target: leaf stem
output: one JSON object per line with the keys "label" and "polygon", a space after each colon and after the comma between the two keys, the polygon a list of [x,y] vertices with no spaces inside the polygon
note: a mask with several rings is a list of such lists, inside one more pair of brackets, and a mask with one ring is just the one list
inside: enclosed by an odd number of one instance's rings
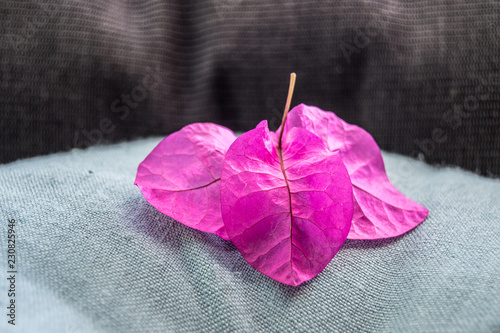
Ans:
{"label": "leaf stem", "polygon": [[281,127],[278,144],[278,148],[281,149],[282,145],[281,144],[284,128],[286,120],[290,107],[292,97],[294,89],[296,78],[296,74],[291,72],[290,77],[290,81],[287,99],[285,108],[282,120]]}

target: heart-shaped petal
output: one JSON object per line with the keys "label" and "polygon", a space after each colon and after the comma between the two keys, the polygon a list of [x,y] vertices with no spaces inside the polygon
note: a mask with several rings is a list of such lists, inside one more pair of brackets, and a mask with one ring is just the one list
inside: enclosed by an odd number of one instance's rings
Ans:
{"label": "heart-shaped petal", "polygon": [[220,180],[221,170],[225,153],[236,137],[233,132],[226,128],[212,123],[196,123],[187,126],[177,132],[170,135],[160,142],[139,166],[135,182],[148,202],[149,202],[161,212],[190,227],[203,231],[214,233],[226,240],[228,239],[220,213]]}
{"label": "heart-shaped petal", "polygon": [[390,182],[386,174],[380,149],[370,134],[361,128],[347,123],[338,117],[332,112],[327,112],[315,107],[302,104],[290,110],[284,129],[303,128],[317,135],[331,151],[339,150],[352,182],[354,197],[354,215],[348,239],[375,239],[392,237],[400,235],[414,228],[427,217],[428,212],[426,208],[411,200],[398,191]]}
{"label": "heart-shaped petal", "polygon": [[226,154],[221,177],[221,207],[222,215],[228,235],[248,263],[261,272],[280,282],[294,286],[312,278],[324,269],[343,244],[350,229],[353,211],[352,186],[346,169],[338,153],[329,151],[317,136],[306,130],[299,128],[294,128],[283,133],[281,149],[277,144],[277,135],[268,130],[267,122],[263,121],[255,129],[241,135],[230,147]]}

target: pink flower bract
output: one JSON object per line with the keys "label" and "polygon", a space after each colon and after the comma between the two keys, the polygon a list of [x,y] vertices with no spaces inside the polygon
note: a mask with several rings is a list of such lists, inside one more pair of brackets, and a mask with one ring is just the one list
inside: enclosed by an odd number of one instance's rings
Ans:
{"label": "pink flower bract", "polygon": [[187,126],[169,136],[160,142],[139,166],[135,182],[140,189],[147,201],[161,212],[190,227],[203,231],[214,233],[226,240],[228,239],[221,216],[220,207],[220,175],[225,153],[231,144],[236,138],[233,132],[226,128],[215,124],[207,123],[196,123]]}
{"label": "pink flower bract", "polygon": [[428,210],[424,207],[406,197],[391,184],[386,174],[380,149],[370,134],[361,128],[347,123],[338,117],[332,112],[327,112],[313,106],[308,106],[301,104],[290,110],[285,128],[297,127],[306,129],[317,135],[331,151],[340,151],[344,163],[349,173],[353,185],[354,201],[354,215],[348,239],[375,239],[392,237],[400,235],[412,229],[424,220],[428,214]]}
{"label": "pink flower bract", "polygon": [[278,281],[294,286],[312,278],[324,269],[343,244],[349,231],[353,212],[352,186],[346,169],[340,158],[339,153],[329,151],[318,137],[305,129],[295,128],[283,132],[282,149],[278,148],[276,135],[268,130],[267,122],[263,121],[255,129],[240,135],[226,153],[221,178],[221,203],[222,215],[228,235],[248,263],[256,269]]}

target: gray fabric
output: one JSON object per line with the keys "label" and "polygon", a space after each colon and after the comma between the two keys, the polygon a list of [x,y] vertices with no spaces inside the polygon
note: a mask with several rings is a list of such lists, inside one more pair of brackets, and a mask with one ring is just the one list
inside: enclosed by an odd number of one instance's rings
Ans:
{"label": "gray fabric", "polygon": [[152,0],[134,1],[112,0],[1,0],[0,8],[0,163],[20,158],[142,136],[167,134],[193,122],[208,121],[228,126],[235,130],[249,130],[264,118],[277,127],[285,102],[289,73],[295,71],[298,75],[294,104],[305,103],[334,111],[347,121],[365,127],[384,149],[424,158],[428,162],[454,164],[489,175],[500,175],[500,1],[440,0],[411,1],[405,0],[311,0]]}
{"label": "gray fabric", "polygon": [[377,241],[348,241],[320,275],[298,287],[282,285],[251,268],[232,245],[216,236],[191,229],[162,215],[147,203],[133,183],[137,166],[161,138],[156,138],[35,158],[0,166],[1,254],[6,250],[6,219],[16,219],[18,235],[18,324],[14,329],[6,323],[6,257],[2,255],[0,284],[1,332],[318,332],[498,332],[500,327],[500,209],[498,200],[500,182],[457,169],[437,169],[410,158],[384,153],[389,177],[403,193],[430,209],[429,219],[408,234],[393,239]]}

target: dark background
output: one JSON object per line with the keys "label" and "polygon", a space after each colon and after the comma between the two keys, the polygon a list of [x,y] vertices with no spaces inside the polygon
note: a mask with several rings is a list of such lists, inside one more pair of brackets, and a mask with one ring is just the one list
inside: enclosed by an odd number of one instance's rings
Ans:
{"label": "dark background", "polygon": [[303,103],[333,111],[349,122],[360,125],[372,134],[381,148],[417,157],[434,164],[452,164],[490,176],[500,176],[500,1],[275,1],[245,0],[191,1],[39,0],[35,1],[1,1],[0,6],[0,163],[26,157],[155,135],[165,135],[193,122],[216,122],[239,132],[251,129],[262,119],[269,120],[271,129],[278,127],[285,101],[290,71],[298,74],[292,105]]}

